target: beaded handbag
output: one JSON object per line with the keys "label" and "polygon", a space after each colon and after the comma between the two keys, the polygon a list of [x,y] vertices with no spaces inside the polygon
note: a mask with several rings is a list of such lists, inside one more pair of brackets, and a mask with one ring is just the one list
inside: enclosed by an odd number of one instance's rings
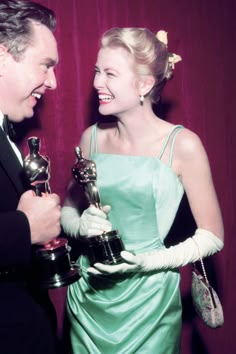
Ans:
{"label": "beaded handbag", "polygon": [[[198,315],[208,327],[215,328],[222,326],[224,322],[224,318],[223,309],[219,298],[216,292],[210,284],[207,277],[203,261],[200,256],[200,260],[203,274],[201,274],[193,263],[192,276],[191,294],[192,296],[193,304]],[[197,246],[196,242],[193,240]],[[200,255],[199,248],[198,250]]]}

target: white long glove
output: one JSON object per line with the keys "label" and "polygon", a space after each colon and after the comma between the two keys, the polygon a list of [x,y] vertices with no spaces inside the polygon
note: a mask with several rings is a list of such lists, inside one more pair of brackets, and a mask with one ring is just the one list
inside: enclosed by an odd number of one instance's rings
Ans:
{"label": "white long glove", "polygon": [[83,212],[81,216],[76,208],[70,207],[68,206],[64,206],[61,211],[61,224],[64,230],[67,234],[75,237],[79,235],[82,236],[92,236],[101,234],[105,231],[108,232],[112,230],[112,226],[111,222],[107,219],[107,215],[111,208],[110,206],[104,206],[102,211],[99,209],[92,205]]}
{"label": "white long glove", "polygon": [[106,265],[99,263],[95,263],[94,266],[87,269],[88,273],[97,275],[100,274],[108,274],[132,272],[149,272],[164,269],[170,269],[177,268],[196,261],[199,260],[199,254],[202,258],[208,256],[209,256],[219,251],[223,248],[223,242],[211,232],[203,229],[197,229],[193,237],[189,237],[184,241],[175,246],[168,248],[140,254],[134,255],[132,253],[122,250],[121,255],[125,262],[117,265]]}

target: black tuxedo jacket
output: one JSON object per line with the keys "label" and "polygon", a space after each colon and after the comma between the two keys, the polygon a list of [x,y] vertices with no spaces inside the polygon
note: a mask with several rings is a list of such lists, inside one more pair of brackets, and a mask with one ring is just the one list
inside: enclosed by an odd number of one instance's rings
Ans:
{"label": "black tuxedo jacket", "polygon": [[[52,324],[55,319],[55,313],[48,296],[47,292],[31,288],[26,278],[24,281],[24,269],[30,267],[31,253],[31,248],[30,229],[27,217],[24,213],[16,210],[21,195],[28,187],[23,174],[23,169],[20,163],[2,129],[0,127],[0,354],[55,354],[55,329]],[[1,271],[13,267],[23,272],[23,280],[8,280],[1,276]]]}
{"label": "black tuxedo jacket", "polygon": [[10,266],[27,265],[30,261],[31,251],[30,230],[28,220],[25,215],[21,211],[15,212],[21,195],[28,187],[25,180],[22,167],[17,157],[5,135],[1,128],[0,131],[0,269]]}

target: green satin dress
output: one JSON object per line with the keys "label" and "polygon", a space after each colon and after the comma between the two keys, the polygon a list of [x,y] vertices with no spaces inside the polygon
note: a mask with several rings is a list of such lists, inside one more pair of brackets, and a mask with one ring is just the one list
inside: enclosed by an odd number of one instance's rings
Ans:
{"label": "green satin dress", "polygon": [[[70,337],[72,348],[72,353],[77,354],[168,354],[179,354],[180,341],[182,309],[179,286],[180,277],[178,270],[159,271],[148,273],[128,273],[124,275],[89,276],[86,271],[88,264],[87,258],[83,256],[79,258],[83,276],[75,283],[68,287],[67,304],[67,311],[70,323]],[[111,205],[112,208],[109,217],[114,229],[118,229],[127,250],[142,253],[164,248],[164,240],[173,222],[180,202],[183,195],[183,186],[171,167],[175,138],[182,126],[175,126],[167,137],[159,157],[130,156],[100,153],[97,145],[95,124],[91,140],[91,159],[96,162],[98,176],[97,183],[101,198],[102,205]],[[168,144],[170,148],[169,165],[160,161]]]}

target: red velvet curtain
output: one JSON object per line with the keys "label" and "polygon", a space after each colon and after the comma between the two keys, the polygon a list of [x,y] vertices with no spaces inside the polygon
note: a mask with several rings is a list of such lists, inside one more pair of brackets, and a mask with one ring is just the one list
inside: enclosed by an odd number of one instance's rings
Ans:
{"label": "red velvet curtain", "polygon": [[[225,247],[221,253],[212,257],[214,265],[210,278],[217,289],[223,304],[225,316],[225,323],[223,327],[215,330],[207,328],[198,318],[191,313],[191,309],[183,300],[185,313],[182,338],[182,354],[222,354],[223,351],[230,354],[236,353],[236,342],[235,338],[236,318],[234,311],[236,285],[234,279],[236,264],[235,260],[236,232],[234,219],[236,198],[235,194],[236,167],[235,160],[236,142],[235,138],[236,130],[235,118],[232,113],[236,110],[235,73],[236,11],[235,0],[107,0],[40,0],[41,3],[53,9],[57,16],[57,29],[55,34],[58,41],[60,61],[56,69],[58,87],[56,91],[48,92],[38,105],[35,119],[26,123],[29,130],[28,135],[37,135],[41,137],[43,153],[49,155],[51,162],[51,189],[58,193],[63,200],[67,183],[71,175],[71,168],[74,162],[74,147],[78,144],[82,130],[98,119],[96,98],[93,91],[92,85],[99,38],[104,31],[114,26],[125,27],[146,27],[155,32],[161,29],[168,31],[169,43],[169,50],[181,55],[183,61],[176,66],[174,79],[167,84],[162,98],[163,106],[162,113],[164,118],[174,123],[179,123],[199,134],[208,153],[215,184],[223,214],[225,229]],[[52,298],[58,311],[59,333],[61,333],[66,289],[51,290]],[[190,290],[190,266],[181,270],[182,277],[181,288],[183,299],[189,298]],[[26,136],[22,146],[27,153]]]}

